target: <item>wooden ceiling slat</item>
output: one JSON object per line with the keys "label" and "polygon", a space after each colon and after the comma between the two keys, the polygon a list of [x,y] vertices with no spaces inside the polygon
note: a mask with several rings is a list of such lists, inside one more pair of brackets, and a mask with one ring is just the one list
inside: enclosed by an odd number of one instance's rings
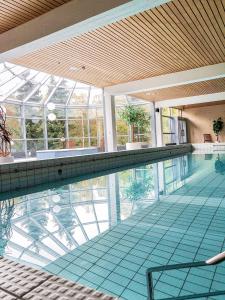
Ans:
{"label": "wooden ceiling slat", "polygon": [[157,11],[156,9],[155,15],[160,19],[162,24],[166,21],[163,20],[167,20],[165,24],[170,24],[171,26],[169,33],[171,37],[171,38],[175,39],[175,46],[177,41],[178,42],[179,42],[184,46],[181,48],[188,53],[188,58],[189,58],[191,54],[194,59],[195,57],[195,62],[197,59],[197,63],[201,64],[205,64],[207,60],[207,55],[205,55],[204,50],[205,49],[196,49],[195,45],[193,45],[193,40],[191,36],[187,36],[187,34],[183,31],[185,30],[182,31],[179,25],[180,21],[170,8],[167,10],[164,9],[164,7],[160,7]]}
{"label": "wooden ceiling slat", "polygon": [[[113,24],[113,25],[109,27],[112,29],[112,34],[111,32],[112,37],[114,34],[114,39],[121,38],[122,42],[126,41],[127,46],[126,51],[128,53],[129,49],[134,48],[136,56],[139,56],[139,53],[142,53],[141,57],[145,58],[144,59],[144,66],[149,60],[152,66],[148,69],[151,70],[151,67],[156,66],[159,70],[160,68],[160,59],[157,54],[159,51],[159,49],[156,44],[152,45],[146,40],[145,46],[141,38],[142,37],[137,35],[133,30],[132,34],[123,27],[119,26],[115,27],[111,27],[116,24]],[[164,64],[163,68],[170,68],[171,66],[167,60]],[[165,50],[161,51],[161,56],[165,58],[166,56],[164,55],[164,51]],[[105,32],[105,29],[102,30]],[[126,37],[124,40],[124,36]]]}
{"label": "wooden ceiling slat", "polygon": [[207,94],[223,92],[225,89],[225,78],[219,78],[221,79],[217,79],[200,82],[184,85],[173,87],[161,89],[156,90],[142,93],[137,93],[132,96],[134,96],[139,97],[143,99],[156,102],[159,101],[174,99],[179,98],[195,96]]}
{"label": "wooden ceiling slat", "polygon": [[[155,61],[158,66],[160,65],[160,59],[158,55],[158,54],[160,50],[160,56],[165,59],[162,62],[165,69],[165,66],[169,66],[171,69],[171,64],[173,64],[173,59],[177,58],[176,53],[175,55],[173,49],[169,48],[167,44],[163,42],[162,38],[161,41],[161,45],[159,45],[159,41],[158,37],[151,35],[151,33],[147,36],[146,34],[142,36],[142,31],[137,22],[131,18],[128,20],[123,22],[126,23],[127,30],[130,26],[130,30],[129,33],[136,36],[137,42],[143,39],[143,45],[145,40],[145,47],[146,49],[146,45],[149,52],[149,54],[152,58],[152,50],[154,51],[154,55]],[[182,60],[176,63],[182,67],[183,66],[184,67]],[[171,55],[170,59],[168,59],[168,55],[168,51],[170,51]],[[144,30],[148,32],[146,29]],[[165,61],[166,56],[167,58]]]}
{"label": "wooden ceiling slat", "polygon": [[188,40],[189,41],[195,45],[196,51],[202,51],[202,55],[206,54],[208,58],[208,61],[213,62],[214,60],[211,54],[212,50],[211,49],[199,30],[199,25],[195,24],[195,20],[193,20],[193,14],[189,8],[188,6],[188,2],[186,0],[185,5],[180,1],[178,1],[174,3],[170,3],[172,4],[167,6],[172,7],[173,11],[173,14],[176,16],[178,24],[180,24],[185,32],[186,32]]}
{"label": "wooden ceiling slat", "polygon": [[[214,13],[210,6],[208,1],[204,2],[204,4],[206,9],[208,18],[209,18],[215,29],[214,30],[214,34],[218,36],[220,44],[221,46],[222,44],[222,52],[224,48],[225,30],[225,26],[220,27],[222,21],[219,14],[218,13],[217,9],[214,9]],[[211,6],[212,5],[215,5],[215,3],[214,1],[210,1]]]}
{"label": "wooden ceiling slat", "polygon": [[[168,24],[171,26],[167,26],[168,22],[165,22],[165,19],[161,20],[161,16],[157,10],[156,9],[154,14],[152,13],[147,12],[143,14],[146,19],[151,21],[148,23],[151,25],[151,23],[156,23],[157,18],[159,21],[159,25],[161,25],[153,29],[152,27],[150,29],[159,34],[159,39],[165,39],[168,45],[168,51],[171,51],[172,46],[175,51],[176,55],[175,59],[181,61],[181,60],[185,60],[185,62],[189,61],[190,51],[193,57],[193,61],[197,62],[198,65],[199,61],[203,59],[202,58],[196,57],[196,53],[191,49],[190,50],[190,45],[189,45],[183,41],[186,41],[181,38],[181,40],[175,29],[174,31],[171,23]],[[181,53],[177,51],[177,46],[182,49],[182,56]],[[169,39],[167,38],[170,37]]]}
{"label": "wooden ceiling slat", "polygon": [[17,26],[27,22],[65,3],[71,0],[1,0],[0,5],[0,34]]}
{"label": "wooden ceiling slat", "polygon": [[216,48],[217,45],[211,36],[211,34],[207,26],[205,25],[200,13],[196,7],[196,3],[200,1],[201,0],[195,0],[195,2],[192,1],[192,0],[188,0],[186,5],[181,1],[179,2],[177,6],[181,9],[183,13],[187,13],[192,21],[192,23],[189,23],[189,26],[192,27],[194,32],[198,37],[202,43],[209,52],[209,54],[214,55],[219,59],[222,59],[218,50],[220,50]]}
{"label": "wooden ceiling slat", "polygon": [[[100,87],[172,73],[224,62],[225,54],[222,50],[223,33],[221,8],[224,0],[174,0],[159,7],[144,12],[73,38],[12,60],[12,62],[43,71],[85,82]],[[78,67],[85,66],[85,70],[72,72],[68,69],[72,66]],[[194,86],[186,87],[185,93],[190,94]],[[203,87],[199,84],[198,88]]]}
{"label": "wooden ceiling slat", "polygon": [[[218,25],[220,28],[221,34],[224,39],[225,33],[225,23],[224,23],[222,18],[219,12],[217,4],[217,1],[209,1],[211,0],[207,1],[207,4],[210,6],[212,14],[214,15],[214,16],[213,20],[214,18],[218,24]],[[225,15],[224,13],[223,15]]]}
{"label": "wooden ceiling slat", "polygon": [[217,32],[220,32],[220,30],[218,31],[219,30],[216,31],[214,26],[213,25],[214,22],[211,19],[209,15],[210,11],[206,0],[205,5],[205,9],[201,2],[202,1],[197,1],[193,2],[193,0],[192,1],[192,3],[194,3],[196,7],[195,12],[197,12],[197,14],[196,16],[202,25],[202,26],[207,34],[211,43],[217,45],[217,52],[220,48],[221,57],[220,55],[221,59],[223,56],[224,47],[224,43],[221,43],[221,41],[219,37],[218,36]]}

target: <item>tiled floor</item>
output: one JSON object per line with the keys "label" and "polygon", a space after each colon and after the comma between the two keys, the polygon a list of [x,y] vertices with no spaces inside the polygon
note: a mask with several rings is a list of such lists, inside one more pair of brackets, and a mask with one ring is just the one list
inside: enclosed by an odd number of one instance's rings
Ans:
{"label": "tiled floor", "polygon": [[26,300],[30,299],[37,300],[98,300],[111,300],[116,299],[102,293],[89,288],[83,286],[79,284],[71,282],[45,272],[39,271],[34,269],[0,257],[0,300]]}

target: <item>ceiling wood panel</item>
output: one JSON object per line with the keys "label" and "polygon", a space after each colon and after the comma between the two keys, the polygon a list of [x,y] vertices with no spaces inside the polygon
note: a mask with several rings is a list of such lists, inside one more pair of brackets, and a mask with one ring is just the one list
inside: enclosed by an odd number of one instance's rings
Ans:
{"label": "ceiling wood panel", "polygon": [[71,0],[0,0],[0,34],[18,26],[31,20],[57,7]]}
{"label": "ceiling wood panel", "polygon": [[131,96],[133,96],[153,102],[154,102],[173,99],[180,98],[195,96],[208,94],[215,93],[224,92],[225,90],[225,78],[219,78],[221,79],[217,79],[200,82],[173,87],[161,89],[156,90],[148,92],[134,94]]}
{"label": "ceiling wood panel", "polygon": [[[57,75],[103,87],[125,82],[177,72],[214,64],[225,62],[225,28],[224,0],[174,0],[168,3],[153,9],[143,12],[69,40],[56,44],[13,60],[11,62]],[[78,71],[71,71],[69,67],[77,67]],[[85,69],[80,68],[85,65]]]}

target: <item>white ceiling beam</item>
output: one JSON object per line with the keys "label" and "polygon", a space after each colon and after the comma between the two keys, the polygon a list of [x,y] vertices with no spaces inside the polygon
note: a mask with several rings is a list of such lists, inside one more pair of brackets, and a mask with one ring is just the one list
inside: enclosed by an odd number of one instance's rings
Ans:
{"label": "white ceiling beam", "polygon": [[106,87],[105,92],[112,95],[121,95],[132,94],[142,92],[148,92],[159,89],[188,84],[225,77],[225,63],[221,63],[219,64],[211,65],[189,70],[153,77],[148,78],[115,85]]}
{"label": "white ceiling beam", "polygon": [[172,0],[106,0],[73,0],[52,10],[34,19],[16,27],[0,35],[0,62],[9,60],[13,58],[19,57],[34,51],[48,46],[54,43],[58,43],[85,33],[120,20],[124,18],[171,1]]}
{"label": "white ceiling beam", "polygon": [[189,97],[180,98],[169,100],[167,100],[155,102],[155,106],[156,108],[171,107],[181,106],[197,104],[204,103],[215,102],[225,100],[225,92],[221,92],[219,93],[215,93],[211,94],[201,95]]}

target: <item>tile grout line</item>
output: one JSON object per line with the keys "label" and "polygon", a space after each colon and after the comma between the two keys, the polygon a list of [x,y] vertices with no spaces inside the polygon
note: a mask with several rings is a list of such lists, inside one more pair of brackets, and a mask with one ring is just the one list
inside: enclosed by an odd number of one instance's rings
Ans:
{"label": "tile grout line", "polygon": [[52,277],[54,277],[52,275],[48,275],[44,280],[40,282],[35,286],[33,286],[33,287],[28,290],[30,291],[24,292],[21,296],[22,298],[20,299],[25,299],[23,297],[31,292],[42,285],[43,283],[47,281]]}

